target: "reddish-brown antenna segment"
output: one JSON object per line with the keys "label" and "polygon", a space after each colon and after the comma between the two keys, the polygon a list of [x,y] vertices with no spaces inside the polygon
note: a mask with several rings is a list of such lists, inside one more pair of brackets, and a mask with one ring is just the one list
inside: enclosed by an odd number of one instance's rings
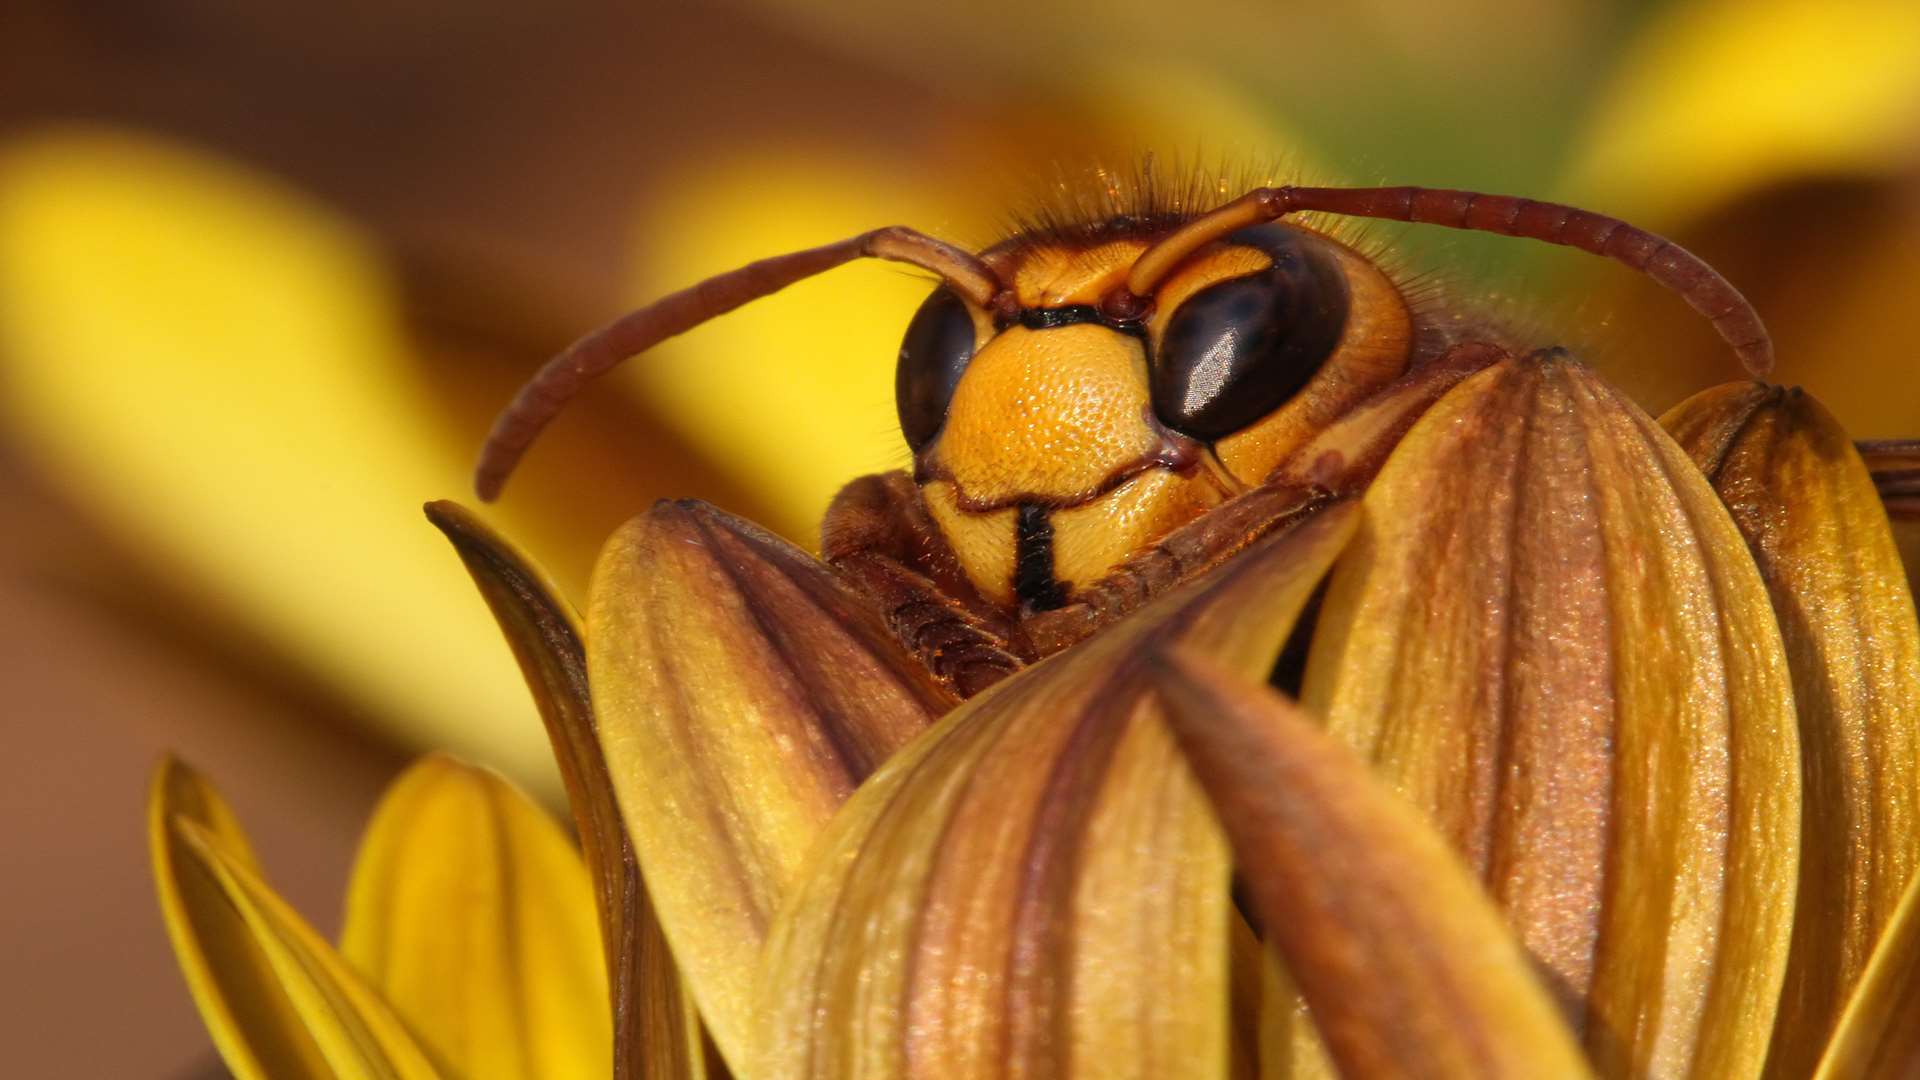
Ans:
{"label": "reddish-brown antenna segment", "polygon": [[542,368],[498,417],[482,449],[473,480],[480,499],[492,501],[537,435],[589,382],[642,351],[742,305],[855,259],[871,257],[914,264],[939,274],[953,290],[980,307],[993,311],[1004,291],[990,268],[971,254],[909,228],[891,227],[871,231],[833,244],[764,259],[708,279],[630,313],[574,343]]}
{"label": "reddish-brown antenna segment", "polygon": [[1680,295],[1695,311],[1708,318],[1754,376],[1765,376],[1773,366],[1773,346],[1760,316],[1738,290],[1706,262],[1673,242],[1620,220],[1565,205],[1477,192],[1411,187],[1348,188],[1283,186],[1256,190],[1184,226],[1141,255],[1128,277],[1127,292],[1143,297],[1193,250],[1250,224],[1304,211],[1425,223],[1466,230],[1491,232],[1569,246],[1624,263]]}

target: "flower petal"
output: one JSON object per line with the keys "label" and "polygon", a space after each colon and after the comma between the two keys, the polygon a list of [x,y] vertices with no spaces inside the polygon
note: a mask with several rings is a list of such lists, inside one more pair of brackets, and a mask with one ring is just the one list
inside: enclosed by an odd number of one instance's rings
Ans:
{"label": "flower petal", "polygon": [[311,927],[267,886],[234,816],[208,784],[188,768],[168,758],[156,771],[149,799],[148,826],[161,905],[175,949],[200,1011],[227,1065],[243,1080],[312,1077],[432,1078],[438,1073],[386,1004]]}
{"label": "flower petal", "polygon": [[1903,0],[1696,0],[1663,8],[1624,59],[1612,84],[1599,93],[1600,107],[1567,186],[1577,198],[1602,193],[1628,201],[1649,224],[1681,220],[1737,193],[1786,179],[1826,173],[1883,173],[1905,165],[1920,117],[1920,10]]}
{"label": "flower petal", "polygon": [[411,513],[421,494],[465,484],[471,448],[443,432],[427,407],[434,388],[420,382],[388,265],[369,238],[318,202],[261,173],[151,137],[76,129],[0,145],[0,413],[61,487],[192,600],[366,706],[366,712],[411,742],[481,754],[526,776],[547,776],[546,755],[490,630],[472,619],[465,585]]}
{"label": "flower petal", "polygon": [[666,944],[664,935],[640,877],[636,857],[625,832],[600,744],[588,688],[583,630],[577,616],[540,569],[526,555],[465,508],[449,501],[428,504],[427,517],[453,543],[513,649],[548,731],[596,894],[614,1024],[614,1075],[670,1078],[703,1076],[706,1065],[698,1016]]}
{"label": "flower petal", "polygon": [[1920,861],[1920,632],[1897,548],[1869,472],[1839,423],[1813,398],[1797,390],[1741,382],[1705,391],[1677,407],[1661,420],[1714,483],[1752,549],[1772,598],[1791,666],[1800,729],[1804,797],[1798,910],[1772,1061],[1775,1075],[1806,1076]]}
{"label": "flower petal", "polygon": [[1864,440],[1855,446],[1890,518],[1920,519],[1920,439]]}
{"label": "flower petal", "polygon": [[1906,569],[1910,594],[1920,594],[1920,439],[1864,441],[1855,445],[1867,464],[1888,516],[1895,543]]}
{"label": "flower petal", "polygon": [[1224,826],[1267,933],[1301,991],[1342,1075],[1350,1077],[1578,1077],[1589,1071],[1554,1002],[1536,980],[1527,957],[1473,875],[1416,810],[1372,775],[1364,762],[1290,702],[1262,685],[1236,678],[1189,652],[1179,651],[1158,665],[1154,676],[1174,734]]}
{"label": "flower petal", "polygon": [[1554,981],[1601,1074],[1743,1076],[1760,1069],[1781,983],[1791,928],[1799,830],[1799,768],[1791,687],[1771,606],[1747,548],[1706,480],[1664,432],[1618,392],[1557,351],[1502,363],[1463,382],[1415,425],[1367,494],[1361,536],[1334,575],[1309,660],[1303,701],[1431,817],[1487,885]]}
{"label": "flower petal", "polygon": [[[928,281],[870,261],[849,265],[781,291],[660,345],[614,378],[642,393],[666,427],[748,490],[763,493],[761,525],[797,539],[816,535],[820,513],[848,478],[901,467],[904,456],[892,389],[901,332],[929,291]],[[887,151],[748,140],[730,153],[705,155],[660,177],[630,234],[638,276],[630,293],[635,302],[651,300],[702,278],[778,252],[810,247],[895,221],[970,234],[993,233],[992,216],[955,210],[983,200],[963,184],[952,184],[923,156],[909,165]],[[743,214],[740,208],[765,201],[760,177],[782,176],[781,210],[776,214]],[[925,132],[931,142],[949,134]]]}
{"label": "flower petal", "polygon": [[836,817],[769,935],[758,998],[766,1026],[757,1075],[769,1077],[1018,1076],[1092,1072],[1111,1077],[1221,1077],[1229,1069],[1228,854],[1204,798],[1177,759],[1146,677],[1145,657],[1175,641],[1191,643],[1245,674],[1266,674],[1312,589],[1352,531],[1355,514],[1349,505],[1330,508],[1254,545],[1216,571],[1093,637],[967,701],[872,777]]}
{"label": "flower petal", "polygon": [[1816,1080],[1851,1080],[1868,1077],[1910,1077],[1920,1072],[1920,1025],[1913,1022],[1920,1013],[1920,877],[1913,878],[1854,990],[1815,1073]]}
{"label": "flower petal", "polygon": [[1274,966],[1267,961],[1264,946],[1237,911],[1229,921],[1229,984],[1230,1060],[1228,1074],[1234,1080],[1257,1080],[1261,1075],[1261,1044],[1267,994],[1267,979]]}
{"label": "flower petal", "polygon": [[818,832],[864,777],[954,702],[893,640],[875,615],[821,563],[760,529],[700,503],[662,503],[615,532],[595,572],[588,624],[589,671],[603,749],[646,883],[675,954],[719,1048],[737,1068],[750,1042],[752,981],[766,929]]}
{"label": "flower petal", "polygon": [[498,775],[434,754],[415,763],[387,790],[362,841],[349,890],[340,951],[384,996],[446,1072],[470,1079],[607,1076],[611,1061],[610,1009],[589,875],[567,836],[543,810]]}
{"label": "flower petal", "polygon": [[172,944],[191,992],[215,1044],[230,1069],[243,1080],[266,1077],[326,1075],[325,1060],[279,986],[268,961],[245,926],[227,908],[220,884],[185,847],[173,828],[175,819],[193,820],[218,840],[234,860],[256,868],[257,862],[231,811],[197,773],[170,758],[161,761],[152,781],[148,805],[148,831],[159,902]]}

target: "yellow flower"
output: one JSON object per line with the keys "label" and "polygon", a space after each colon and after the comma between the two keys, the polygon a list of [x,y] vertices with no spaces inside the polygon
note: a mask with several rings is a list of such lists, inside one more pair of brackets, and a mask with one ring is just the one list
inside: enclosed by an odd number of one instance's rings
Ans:
{"label": "yellow flower", "polygon": [[190,988],[228,1068],[241,1078],[607,1076],[611,1062],[607,987],[587,870],[564,832],[531,801],[496,774],[433,755],[410,767],[391,787],[366,831],[348,894],[346,924],[337,950],[273,892],[231,812],[199,775],[169,759],[155,773],[149,801],[149,834],[161,904]]}
{"label": "yellow flower", "polygon": [[[324,144],[277,156],[203,116],[199,141],[115,128],[57,128],[10,135],[0,151],[0,344],[6,429],[75,504],[198,602],[183,618],[217,616],[347,699],[370,723],[409,746],[452,748],[534,784],[549,775],[493,646],[462,614],[460,588],[409,521],[418,494],[455,490],[479,424],[537,354],[620,304],[766,251],[896,219],[972,239],[1003,209],[1010,163],[1193,148],[1262,160],[1278,146],[1308,172],[1336,165],[1357,177],[1524,188],[1602,207],[1679,235],[1757,291],[1782,343],[1783,379],[1808,384],[1865,435],[1904,434],[1917,422],[1911,401],[1862,389],[1904,376],[1903,312],[1920,229],[1908,207],[1920,42],[1904,0],[1712,2],[1643,6],[1479,4],[1472,16],[1394,0],[1289,15],[1286,27],[1249,30],[1240,5],[1185,6],[1175,26],[1155,4],[1003,5],[983,17],[881,4],[819,6],[762,0],[767,26],[732,26],[754,55],[810,47],[862,71],[855,89],[799,87],[795,112],[825,115],[873,87],[899,88],[907,139],[769,130],[751,117],[705,117],[697,151],[648,145],[631,212],[608,183],[567,206],[619,222],[631,266],[565,246],[578,234],[557,229],[491,260],[376,226],[417,190],[373,192],[390,213],[359,219],[314,193],[339,190],[339,176],[389,177],[368,160],[332,161]],[[660,496],[698,493],[806,544],[825,496],[849,475],[899,462],[887,414],[888,358],[918,292],[902,275],[869,267],[765,304],[662,353],[548,442],[499,519],[578,593],[597,543],[633,507]],[[1652,406],[1678,399],[1725,361],[1676,306],[1580,265],[1525,297],[1609,322],[1594,342],[1632,341],[1616,355],[1582,353]],[[574,102],[550,174],[601,153],[612,129],[643,140],[620,103],[672,91],[633,72],[581,83],[583,97],[613,82],[633,92]],[[286,43],[258,22],[174,24],[186,52],[268,56]],[[464,162],[428,158],[416,150],[457,191],[519,222],[524,208]],[[381,28],[384,57],[426,54],[447,28],[427,18]],[[491,94],[441,102],[489,132]],[[327,164],[280,180],[242,162],[293,159]],[[108,81],[147,90],[171,75],[162,61]],[[430,657],[409,657],[405,635],[417,630],[445,643]],[[238,89],[267,113],[290,83]],[[650,12],[647,36],[676,41],[686,25]],[[423,313],[483,340],[419,332]],[[343,29],[327,55],[354,56],[353,31]],[[772,365],[808,378],[763,378]]]}
{"label": "yellow flower", "polygon": [[[156,783],[156,864],[170,927],[217,1042],[237,1071],[482,1074],[487,1067],[655,1074],[1117,1074],[1571,1074],[1848,1075],[1913,1065],[1902,1010],[1920,973],[1912,809],[1920,637],[1884,515],[1851,443],[1810,398],[1764,386],[1720,387],[1655,422],[1588,370],[1552,356],[1506,360],[1456,387],[1410,431],[1368,494],[1266,538],[1207,578],[964,704],[953,702],[809,556],[707,506],[662,506],[616,533],[592,585],[587,634],[528,561],[454,507],[436,507],[532,681],[570,796],[586,865],[548,914],[579,929],[595,902],[608,998],[586,991],[579,933],[564,972],[517,966],[510,948],[451,919],[447,885],[373,826],[368,910],[332,950],[270,895],[226,812],[191,774],[165,768]],[[1858,61],[1817,75],[1851,104],[1851,128],[1804,107],[1775,147],[1723,125],[1741,105],[1706,93],[1617,139],[1566,182],[1610,187],[1712,137],[1725,173],[1648,187],[1682,222],[1796,161],[1819,171],[1885,169],[1885,132],[1906,123],[1913,22],[1904,7],[1850,20],[1788,3],[1691,7],[1669,76],[1715,45],[1707,71],[1743,71],[1838,28]],[[737,376],[718,404],[665,372],[641,378],[737,472],[796,441],[767,420],[749,441],[727,438],[732,415],[821,421],[771,380]],[[1849,287],[1871,320],[1787,306],[1815,346],[1888,355],[1906,264],[1891,243]],[[778,514],[795,519],[871,448],[851,448],[845,422],[803,433],[821,461],[781,460]],[[1324,577],[1298,704],[1259,688]],[[441,856],[473,818],[437,797],[413,845]],[[1885,394],[1846,414],[1910,418],[1910,398]],[[734,222],[749,191],[717,190],[707,213]],[[1756,87],[1800,110],[1801,74]],[[394,686],[412,690],[391,651],[369,648]],[[1245,920],[1230,900],[1233,866],[1249,881]],[[690,228],[703,245],[765,239]],[[1658,328],[1645,357],[1685,352]],[[727,352],[774,353],[746,333]]]}
{"label": "yellow flower", "polygon": [[[1858,1075],[1912,1061],[1898,1005],[1920,973],[1914,802],[1920,791],[1920,631],[1872,480],[1837,423],[1806,395],[1745,383],[1702,393],[1658,423],[1579,363],[1548,353],[1496,362],[1448,391],[1403,437],[1364,496],[1305,517],[1117,624],[957,705],[821,563],[757,528],[698,503],[661,504],[614,535],[597,569],[585,633],[532,564],[461,509],[431,506],[508,635],[547,720],[599,898],[619,1075],[708,1076],[703,1028],[735,1076],[1241,1075],[1660,1076]],[[350,909],[343,961],[273,903],[205,789],[166,769],[156,797],[156,850],[170,922],[203,1008],[227,1056],[306,1030],[335,1069],[402,1070],[419,1044],[452,1076],[473,1068],[431,1018],[440,1003],[366,958]],[[420,903],[390,948],[507,999],[556,972],[516,971]],[[1299,706],[1260,686],[1323,578]],[[391,839],[369,845],[375,891],[416,894]],[[1235,868],[1249,884],[1251,926],[1229,898]],[[538,1075],[574,1075],[579,1063],[537,1057]]]}

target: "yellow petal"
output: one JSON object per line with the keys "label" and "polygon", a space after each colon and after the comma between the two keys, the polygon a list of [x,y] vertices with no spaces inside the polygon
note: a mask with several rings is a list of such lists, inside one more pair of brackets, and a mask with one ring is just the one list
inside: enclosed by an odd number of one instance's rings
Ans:
{"label": "yellow petal", "polygon": [[232,860],[257,869],[257,863],[232,813],[199,775],[169,757],[156,769],[148,800],[148,832],[158,895],[166,927],[192,995],[215,1044],[229,1068],[241,1078],[325,1076],[325,1060],[273,975],[270,963],[243,922],[226,908],[222,887],[184,847],[172,824],[177,818],[196,822],[221,844]]}
{"label": "yellow petal", "polygon": [[1458,385],[1412,428],[1367,494],[1361,536],[1335,573],[1310,656],[1303,701],[1425,811],[1483,880],[1553,979],[1601,1074],[1736,1077],[1757,1073],[1765,1054],[1791,935],[1799,829],[1799,767],[1791,687],[1771,604],[1743,540],[1704,477],[1651,418],[1580,365],[1554,352],[1496,365]]}
{"label": "yellow petal", "polygon": [[583,629],[573,610],[532,560],[464,508],[445,501],[427,506],[428,519],[446,535],[469,570],[515,654],[548,730],[595,892],[614,1024],[614,1075],[669,1078],[702,1076],[705,1064],[698,1017],[666,945],[664,934],[640,878],[635,853],[626,835],[601,747],[588,687]]}
{"label": "yellow petal", "polygon": [[1920,877],[1911,880],[1883,936],[1879,941],[1814,1074],[1817,1080],[1858,1080],[1911,1077],[1920,1072],[1920,1025],[1913,1021],[1920,1012]]}
{"label": "yellow petal", "polygon": [[182,590],[357,697],[422,744],[464,749],[532,776],[550,775],[546,752],[492,631],[472,615],[470,589],[414,515],[422,495],[464,487],[469,453],[422,420],[433,388],[414,381],[395,288],[372,241],[314,202],[259,174],[158,140],[92,131],[49,135],[0,147],[0,410],[69,491],[144,555],[162,561]]}
{"label": "yellow petal", "polygon": [[780,913],[768,943],[758,998],[765,1027],[758,1077],[924,1077],[948,1078],[1083,1074],[1116,1077],[1219,1077],[1229,1069],[1228,854],[1206,802],[1177,758],[1146,679],[1145,656],[1174,642],[1189,642],[1245,675],[1268,671],[1314,585],[1352,531],[1353,507],[1341,505],[1249,548],[1201,581],[1175,592],[1096,636],[973,697],[876,773],[834,820]]}
{"label": "yellow petal", "polygon": [[1887,518],[1865,465],[1837,421],[1811,397],[1797,391],[1744,382],[1708,390],[1677,407],[1661,421],[1707,473],[1752,548],[1777,613],[1793,677],[1800,731],[1804,794],[1798,912],[1770,1071],[1779,1076],[1806,1076],[1920,861],[1920,629]]}
{"label": "yellow petal", "polygon": [[1235,1080],[1254,1080],[1261,1076],[1263,1025],[1267,1001],[1267,978],[1274,965],[1267,962],[1263,945],[1237,911],[1229,921],[1229,986],[1230,1058],[1228,1075]]}
{"label": "yellow petal", "polygon": [[[621,375],[659,409],[666,422],[721,469],[767,493],[770,529],[812,546],[823,509],[848,478],[898,468],[908,463],[893,404],[894,368],[906,322],[932,287],[928,281],[870,261],[848,266],[783,291],[662,345]],[[950,228],[952,195],[937,175],[911,175],[899,162],[870,156],[866,161],[835,160],[819,149],[757,145],[734,160],[710,162],[659,183],[664,196],[648,206],[634,236],[645,274],[633,293],[638,301],[652,299],[709,275],[779,252],[809,247],[897,221],[936,231]],[[766,180],[779,176],[778,209],[769,214]]]}
{"label": "yellow petal", "polygon": [[589,675],[605,756],[646,883],[673,951],[720,1049],[737,1069],[745,1060],[752,1026],[751,985],[766,927],[820,829],[864,777],[953,702],[897,644],[875,615],[820,562],[749,524],[698,503],[662,503],[615,532],[596,570],[588,621]]}
{"label": "yellow petal", "polygon": [[1261,685],[1237,679],[1192,653],[1176,652],[1155,671],[1174,733],[1220,818],[1267,934],[1302,993],[1342,1075],[1352,1077],[1496,1078],[1586,1076],[1588,1069],[1554,1002],[1535,978],[1530,962],[1473,875],[1415,809],[1371,775],[1364,762],[1291,703]]}
{"label": "yellow petal", "polygon": [[1696,0],[1670,6],[1643,31],[1607,88],[1566,186],[1576,198],[1605,198],[1654,224],[1684,220],[1735,194],[1774,182],[1814,174],[1880,174],[1902,166],[1914,146],[1920,120],[1920,7],[1905,0]]}
{"label": "yellow petal", "polygon": [[149,799],[148,826],[163,914],[192,993],[227,1065],[241,1078],[433,1078],[436,1070],[380,997],[266,884],[230,810],[198,775],[169,758],[156,772]]}
{"label": "yellow petal", "polygon": [[495,774],[434,754],[412,765],[385,793],[361,843],[348,895],[340,951],[385,997],[447,1073],[470,1078],[595,1077],[609,1074],[612,1042],[606,980],[589,876],[569,838],[541,808]]}

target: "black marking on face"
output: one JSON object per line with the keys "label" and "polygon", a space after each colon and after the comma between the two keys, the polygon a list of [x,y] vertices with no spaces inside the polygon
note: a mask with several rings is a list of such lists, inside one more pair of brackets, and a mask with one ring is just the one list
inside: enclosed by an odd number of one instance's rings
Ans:
{"label": "black marking on face", "polygon": [[1018,508],[1016,518],[1016,555],[1014,590],[1017,597],[1029,610],[1042,611],[1058,608],[1065,603],[1065,591],[1054,575],[1053,556],[1053,532],[1047,506],[1034,503],[1023,503]]}
{"label": "black marking on face", "polygon": [[1016,323],[1030,330],[1043,330],[1066,326],[1085,324],[1105,325],[1110,328],[1144,340],[1147,334],[1137,321],[1117,321],[1106,316],[1096,305],[1066,305],[1055,307],[1022,308],[1012,320],[1002,320],[997,329],[1004,329]]}
{"label": "black marking on face", "polygon": [[1091,305],[1069,305],[1057,307],[1023,308],[1018,316],[1021,325],[1034,331],[1084,323],[1100,323],[1102,319],[1098,308]]}

